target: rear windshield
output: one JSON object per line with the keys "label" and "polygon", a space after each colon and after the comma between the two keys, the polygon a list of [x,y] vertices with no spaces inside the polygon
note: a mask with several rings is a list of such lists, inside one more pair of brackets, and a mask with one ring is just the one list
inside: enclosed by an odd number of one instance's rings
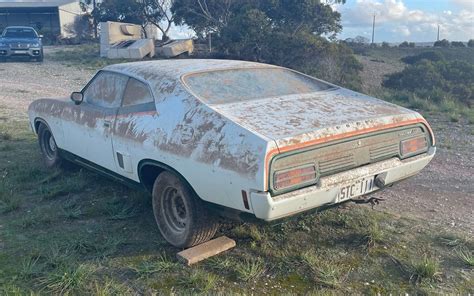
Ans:
{"label": "rear windshield", "polygon": [[247,69],[236,69],[207,72],[192,74],[184,77],[185,84],[201,99],[210,104],[219,104],[273,97],[316,92],[332,88],[332,86],[314,79],[292,71],[280,68],[251,68]]}
{"label": "rear windshield", "polygon": [[34,30],[26,28],[11,28],[6,30],[4,34],[4,37],[13,38],[36,38],[37,36]]}

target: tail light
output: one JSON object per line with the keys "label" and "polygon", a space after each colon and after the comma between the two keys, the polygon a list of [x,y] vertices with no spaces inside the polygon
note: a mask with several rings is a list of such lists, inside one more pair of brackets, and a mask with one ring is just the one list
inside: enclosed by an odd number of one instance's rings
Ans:
{"label": "tail light", "polygon": [[420,136],[422,137],[418,137],[402,141],[401,142],[401,155],[404,156],[412,155],[417,153],[426,151],[428,146],[428,144],[425,136]]}
{"label": "tail light", "polygon": [[295,186],[300,186],[306,184],[315,183],[317,175],[316,173],[316,169],[314,165],[310,165],[308,166],[300,167],[292,169],[286,170],[278,171],[274,173],[274,181],[273,185],[274,189],[279,190]]}

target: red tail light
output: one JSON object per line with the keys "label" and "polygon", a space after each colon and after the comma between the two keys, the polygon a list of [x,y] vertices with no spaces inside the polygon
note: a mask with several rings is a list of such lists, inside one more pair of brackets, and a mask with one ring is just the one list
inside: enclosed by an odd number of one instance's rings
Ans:
{"label": "red tail light", "polygon": [[402,141],[401,144],[401,152],[402,156],[405,156],[419,152],[426,151],[427,149],[428,144],[425,136],[421,136],[423,137],[419,137]]}
{"label": "red tail light", "polygon": [[282,171],[278,171],[274,173],[274,185],[273,187],[277,190],[279,190],[297,185],[300,185],[305,183],[309,183],[316,180],[316,169],[314,165],[303,167]]}

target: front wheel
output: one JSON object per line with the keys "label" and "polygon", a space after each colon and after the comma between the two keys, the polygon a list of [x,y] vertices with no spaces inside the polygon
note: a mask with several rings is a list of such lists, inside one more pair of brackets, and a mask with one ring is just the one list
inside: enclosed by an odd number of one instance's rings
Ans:
{"label": "front wheel", "polygon": [[153,202],[153,210],[156,222],[161,233],[168,242],[173,245],[180,248],[185,248],[197,245],[210,240],[215,234],[218,228],[218,224],[214,216],[208,210],[188,185],[175,175],[169,172],[163,172],[157,178],[154,183],[152,196]]}
{"label": "front wheel", "polygon": [[45,124],[40,124],[38,131],[38,139],[40,148],[43,158],[45,165],[49,168],[60,166],[61,163],[61,159],[59,155],[59,151],[52,133],[49,129]]}

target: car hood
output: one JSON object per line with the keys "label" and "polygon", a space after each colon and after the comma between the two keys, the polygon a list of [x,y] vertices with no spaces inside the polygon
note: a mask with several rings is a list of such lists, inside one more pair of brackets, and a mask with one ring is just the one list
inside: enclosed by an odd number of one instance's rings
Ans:
{"label": "car hood", "polygon": [[278,148],[304,143],[312,143],[328,141],[339,137],[346,136],[423,121],[425,120],[418,113],[387,102],[345,89],[335,89],[329,91],[300,95],[295,95],[216,105],[211,105],[215,110],[244,127],[276,142]]}
{"label": "car hood", "polygon": [[1,42],[10,43],[23,43],[27,42],[31,43],[36,42],[40,42],[40,39],[38,38],[8,38],[2,37],[0,40]]}

